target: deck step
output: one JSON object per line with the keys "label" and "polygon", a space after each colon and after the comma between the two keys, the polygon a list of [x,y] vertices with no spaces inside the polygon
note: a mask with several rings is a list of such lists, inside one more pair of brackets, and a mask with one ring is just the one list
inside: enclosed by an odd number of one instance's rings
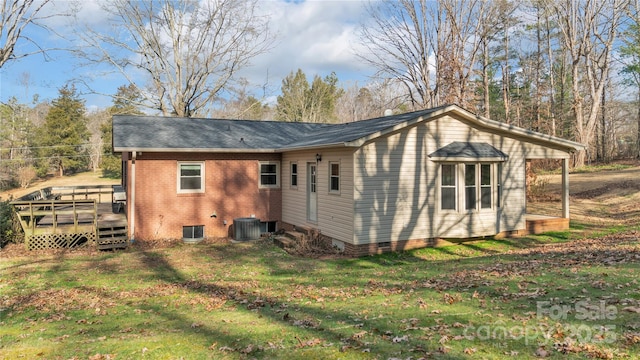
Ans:
{"label": "deck step", "polygon": [[125,248],[128,246],[128,228],[126,222],[118,221],[106,221],[98,224],[96,246],[100,250],[116,249]]}

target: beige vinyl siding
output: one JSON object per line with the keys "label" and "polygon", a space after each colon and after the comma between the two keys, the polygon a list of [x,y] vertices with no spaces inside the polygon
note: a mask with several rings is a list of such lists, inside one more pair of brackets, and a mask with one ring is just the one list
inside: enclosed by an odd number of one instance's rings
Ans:
{"label": "beige vinyl siding", "polygon": [[[290,152],[283,154],[283,178],[286,182],[283,187],[283,221],[291,224],[319,229],[321,233],[337,240],[351,242],[353,235],[353,154],[354,148],[337,148],[303,152]],[[312,223],[307,220],[307,184],[308,180],[307,167],[308,162],[316,163],[315,157],[318,152],[322,155],[322,160],[317,163],[317,192],[318,214],[317,222]],[[340,164],[340,193],[329,192],[329,165],[332,161]],[[290,181],[290,164],[293,160],[298,163],[298,189],[291,189],[289,185]]]}
{"label": "beige vinyl siding", "polygon": [[[378,139],[358,149],[354,157],[355,163],[354,195],[355,207],[354,230],[354,244],[360,244],[425,238],[456,237],[462,238],[493,235],[503,231],[524,229],[526,204],[525,171],[526,158],[563,158],[569,156],[565,152],[526,142],[500,134],[491,133],[470,127],[468,123],[449,116],[445,116]],[[454,141],[471,142],[485,142],[508,154],[508,160],[503,163],[502,185],[503,189],[502,207],[482,210],[469,212],[459,209],[455,212],[439,210],[438,177],[440,164],[428,158],[429,154]],[[459,177],[458,192],[462,191]]]}
{"label": "beige vinyl siding", "polygon": [[434,184],[427,185],[436,178],[427,176],[431,172],[425,148],[428,138],[425,126],[418,126],[381,138],[360,148],[355,155],[355,173],[354,186],[355,214],[354,243],[358,244],[424,238],[431,226],[429,222],[434,196]]}
{"label": "beige vinyl siding", "polygon": [[[305,225],[307,221],[306,218],[306,201],[307,171],[306,167],[308,162],[315,162],[315,153],[297,153],[293,154],[289,153],[285,153],[282,157],[282,164],[281,168],[282,178],[282,221],[296,225]],[[290,167],[291,162],[296,162],[298,167],[297,188],[291,188],[290,183],[291,170]]]}

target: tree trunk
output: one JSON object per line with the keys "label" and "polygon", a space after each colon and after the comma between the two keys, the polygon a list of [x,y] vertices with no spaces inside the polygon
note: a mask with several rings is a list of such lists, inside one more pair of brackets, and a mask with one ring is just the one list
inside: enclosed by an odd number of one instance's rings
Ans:
{"label": "tree trunk", "polygon": [[483,42],[483,52],[484,50],[483,59],[483,106],[484,116],[491,119],[490,108],[490,82],[488,70],[490,57],[489,56],[489,50],[488,39]]}
{"label": "tree trunk", "polygon": [[504,63],[502,71],[503,81],[502,87],[504,108],[505,112],[505,123],[510,124],[511,120],[509,115],[510,111],[510,89],[509,82],[510,84],[509,61],[509,37],[507,32],[505,32],[504,42],[504,46],[505,56]]}
{"label": "tree trunk", "polygon": [[638,107],[637,118],[637,123],[638,127],[637,127],[636,148],[636,158],[640,160],[640,87],[638,90],[638,102],[637,109]]}

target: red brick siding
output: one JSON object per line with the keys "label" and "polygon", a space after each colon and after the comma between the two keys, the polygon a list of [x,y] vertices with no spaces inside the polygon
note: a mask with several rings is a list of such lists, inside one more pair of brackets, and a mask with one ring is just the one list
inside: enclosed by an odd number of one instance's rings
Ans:
{"label": "red brick siding", "polygon": [[[279,221],[281,217],[282,194],[280,189],[259,189],[259,161],[280,161],[280,154],[227,154],[193,153],[189,154],[169,153],[144,153],[136,158],[135,226],[135,239],[146,239],[182,238],[182,226],[205,225],[205,237],[225,237],[231,235],[231,227],[234,218],[254,216],[262,221]],[[194,194],[177,194],[177,165],[179,161],[203,161],[205,165],[205,192]],[[209,216],[215,212],[216,218]]]}
{"label": "red brick siding", "polygon": [[[411,239],[413,240],[397,241],[386,243],[377,243],[356,245],[344,242],[344,253],[348,255],[357,257],[366,255],[377,254],[394,251],[404,251],[419,248],[439,246],[442,244],[442,240],[438,239]],[[306,232],[305,228],[283,222],[280,225],[282,230],[289,231]],[[322,240],[331,243],[332,239],[324,235]]]}
{"label": "red brick siding", "polygon": [[404,251],[419,248],[438,246],[438,239],[414,239],[410,240],[390,242],[385,244],[378,243],[357,245],[346,243],[344,253],[355,256],[361,256],[373,254],[377,254],[394,251]]}

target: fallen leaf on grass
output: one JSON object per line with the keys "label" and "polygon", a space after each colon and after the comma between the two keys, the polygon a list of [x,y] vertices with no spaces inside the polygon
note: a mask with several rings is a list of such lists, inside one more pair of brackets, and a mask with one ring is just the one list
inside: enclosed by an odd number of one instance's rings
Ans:
{"label": "fallen leaf on grass", "polygon": [[632,312],[636,313],[640,313],[640,307],[637,307],[630,306],[622,308],[622,311]]}
{"label": "fallen leaf on grass", "polygon": [[251,344],[250,343],[247,347],[241,350],[240,349],[240,353],[247,354],[249,354],[255,351],[260,349],[260,347],[256,347],[255,345]]}
{"label": "fallen leaf on grass", "polygon": [[464,351],[465,354],[469,355],[473,354],[478,351],[477,350],[476,348],[465,348]]}
{"label": "fallen leaf on grass", "polygon": [[549,356],[549,352],[543,347],[539,347],[536,351],[534,355],[538,357],[540,357],[544,358]]}
{"label": "fallen leaf on grass", "polygon": [[115,359],[115,355],[109,354],[96,354],[94,355],[89,357],[89,360],[110,360]]}
{"label": "fallen leaf on grass", "polygon": [[398,343],[406,341],[410,340],[409,339],[408,335],[405,335],[401,337],[394,337],[392,341],[394,342],[392,343]]}
{"label": "fallen leaf on grass", "polygon": [[299,344],[297,347],[300,348],[309,347],[313,347],[321,344],[322,341],[320,339],[316,338],[302,342],[298,337],[294,337],[298,340]]}
{"label": "fallen leaf on grass", "polygon": [[359,339],[363,337],[367,334],[367,331],[363,331],[356,333],[351,336],[352,339]]}

